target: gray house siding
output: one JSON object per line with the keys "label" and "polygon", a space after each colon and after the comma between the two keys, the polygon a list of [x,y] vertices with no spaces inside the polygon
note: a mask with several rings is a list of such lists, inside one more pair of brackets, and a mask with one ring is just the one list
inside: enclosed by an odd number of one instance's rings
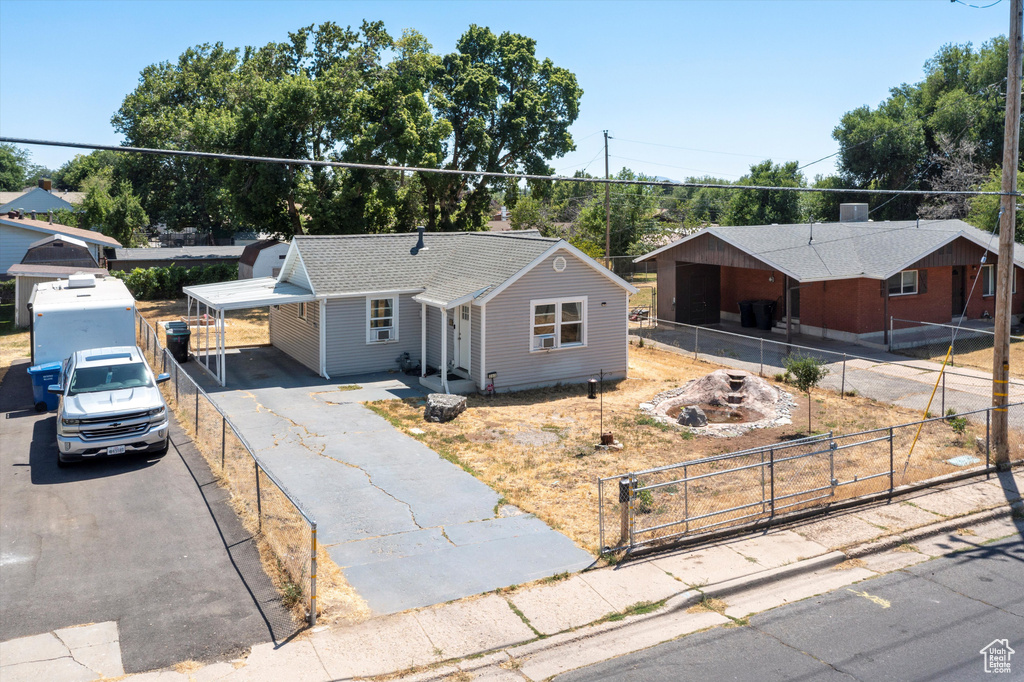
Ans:
{"label": "gray house siding", "polygon": [[[626,376],[628,364],[627,331],[627,295],[624,289],[566,251],[558,251],[499,294],[487,304],[486,329],[486,372],[497,372],[495,388],[500,391],[546,385],[586,381],[604,369],[606,378],[621,378]],[[572,298],[587,296],[587,346],[536,352],[530,351],[532,333],[531,300]],[[567,262],[564,272],[554,271],[552,260],[563,255]]]}
{"label": "gray house siding", "polygon": [[394,342],[366,344],[367,322],[366,297],[328,299],[326,303],[326,356],[327,372],[331,377],[370,372],[397,369],[397,358],[404,352],[408,352],[413,363],[417,362],[421,353],[420,337],[421,331],[420,304],[412,300],[412,295],[400,295],[398,303],[398,340]]}
{"label": "gray house siding", "polygon": [[288,304],[270,308],[269,319],[270,344],[280,349],[316,373],[320,373],[319,358],[319,304],[315,301],[307,304],[306,320],[298,319],[299,304]]}
{"label": "gray house siding", "polygon": [[[441,360],[441,337],[440,333],[442,321],[442,316],[439,308],[427,306],[427,366],[439,368]],[[447,346],[447,358],[449,362],[454,361],[455,343],[455,333],[451,323],[454,318],[453,315],[458,314],[458,309],[456,308],[448,311]],[[475,338],[471,343],[475,343]]]}

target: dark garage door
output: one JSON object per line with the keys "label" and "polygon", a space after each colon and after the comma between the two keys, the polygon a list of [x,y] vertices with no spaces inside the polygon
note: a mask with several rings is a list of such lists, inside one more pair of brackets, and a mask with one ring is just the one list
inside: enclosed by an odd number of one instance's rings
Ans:
{"label": "dark garage door", "polygon": [[676,263],[676,321],[687,324],[700,325],[718,323],[720,319],[720,266],[684,263]]}

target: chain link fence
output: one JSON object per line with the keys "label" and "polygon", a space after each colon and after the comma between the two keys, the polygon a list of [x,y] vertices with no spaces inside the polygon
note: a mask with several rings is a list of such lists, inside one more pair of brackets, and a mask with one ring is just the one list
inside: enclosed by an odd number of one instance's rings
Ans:
{"label": "chain link fence", "polygon": [[[798,511],[827,508],[829,504],[898,493],[909,486],[940,482],[954,473],[982,473],[991,470],[990,424],[994,407],[955,416],[938,418],[838,436],[831,433],[599,479],[600,543],[603,553],[636,548],[730,528],[737,528]],[[1011,430],[1008,441],[1011,461],[1024,461],[1024,432]],[[1024,402],[1008,406],[1011,417],[1024,418]]]}
{"label": "chain link fence", "polygon": [[[892,317],[890,323],[889,350],[913,358],[942,362],[951,346],[949,365],[953,367],[969,368],[991,373],[993,365],[995,335],[993,330],[976,327],[976,323],[967,323],[972,326],[958,326],[918,321]],[[1010,336],[1010,375],[1024,380],[1024,336]]]}
{"label": "chain link fence", "polygon": [[[836,392],[843,396],[859,395],[924,411],[933,388],[936,392],[930,408],[931,416],[945,415],[948,411],[967,412],[991,406],[991,376],[979,371],[957,367],[940,371],[941,357],[937,363],[911,360],[896,362],[815,348],[715,329],[655,319],[653,325],[633,326],[629,332],[643,340],[700,360],[746,370],[759,375],[781,381],[787,378],[786,362],[793,358],[812,357],[822,362],[828,373],[818,387]],[[1024,401],[1024,380],[1011,380],[1008,389],[1010,402]],[[1024,414],[1015,426],[1024,429]]]}
{"label": "chain link fence", "polygon": [[317,616],[317,557],[316,522],[259,461],[250,446],[228,418],[161,344],[156,330],[140,315],[138,319],[138,343],[154,371],[170,373],[172,379],[161,386],[165,397],[183,429],[191,436],[195,445],[220,481],[231,493],[232,505],[246,528],[256,538],[263,556],[269,555],[275,564],[268,572],[277,575],[276,583],[286,606],[293,607],[305,603],[309,625],[315,624]]}

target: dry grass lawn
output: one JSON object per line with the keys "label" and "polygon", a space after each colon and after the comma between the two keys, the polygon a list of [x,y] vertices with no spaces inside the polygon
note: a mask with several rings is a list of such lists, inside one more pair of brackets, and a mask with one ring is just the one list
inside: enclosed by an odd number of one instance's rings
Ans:
{"label": "dry grass lawn", "polygon": [[[807,431],[807,398],[786,386],[797,402],[792,425],[752,431],[732,438],[700,437],[653,420],[638,411],[638,404],[667,389],[676,387],[720,367],[662,350],[630,346],[629,379],[605,387],[603,424],[624,446],[622,450],[595,450],[601,424],[600,400],[587,400],[585,386],[557,387],[489,397],[469,396],[468,409],[453,422],[441,425],[422,421],[422,399],[374,402],[368,405],[406,431],[413,426],[426,432],[416,436],[445,457],[463,466],[521,509],[532,512],[594,554],[599,548],[597,479],[743,449],[780,443]],[[921,419],[920,413],[859,397],[842,398],[834,392],[815,391],[811,398],[814,430],[844,434]],[[966,434],[956,435],[952,428],[941,422],[925,430],[916,448],[907,477],[919,480],[954,469],[942,460],[971,451],[977,426],[968,424]],[[898,440],[896,460],[903,462],[912,434],[909,428]],[[845,466],[855,466],[858,449],[841,450]],[[888,444],[884,443],[884,466],[888,469]],[[872,463],[859,471],[875,466],[880,453],[874,452]]]}
{"label": "dry grass lawn", "polygon": [[[225,312],[226,334],[226,347],[231,348],[256,346],[269,344],[268,310],[264,308],[231,311]],[[174,299],[173,300],[139,301],[135,304],[138,310],[156,329],[159,322],[184,319],[187,315],[187,299]],[[193,346],[195,343],[195,329],[193,329]],[[197,314],[193,309],[193,315]],[[211,345],[213,340],[211,335]]]}
{"label": "dry grass lawn", "polygon": [[14,303],[0,305],[0,382],[2,382],[8,370],[14,361],[30,357],[30,336],[27,329],[23,330],[14,325]]}

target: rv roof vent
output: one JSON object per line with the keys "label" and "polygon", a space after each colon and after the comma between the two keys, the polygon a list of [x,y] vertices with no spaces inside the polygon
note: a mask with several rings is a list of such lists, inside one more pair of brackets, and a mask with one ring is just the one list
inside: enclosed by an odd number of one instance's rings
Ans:
{"label": "rv roof vent", "polygon": [[68,289],[88,288],[96,286],[96,279],[94,275],[88,274],[71,274],[68,279]]}

